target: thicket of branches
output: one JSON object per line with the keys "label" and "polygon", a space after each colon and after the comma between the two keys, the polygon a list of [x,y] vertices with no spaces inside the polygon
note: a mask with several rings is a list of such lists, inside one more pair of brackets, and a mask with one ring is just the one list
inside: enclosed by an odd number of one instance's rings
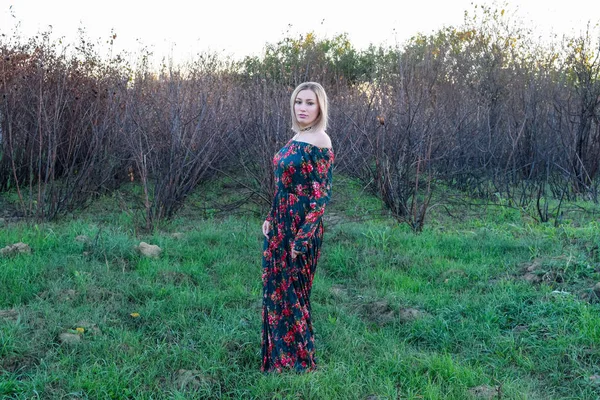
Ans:
{"label": "thicket of branches", "polygon": [[337,172],[354,176],[380,196],[396,218],[421,231],[435,191],[454,187],[471,196],[504,200],[515,206],[534,207],[541,222],[559,214],[559,207],[549,208],[550,200],[584,198],[598,202],[600,155],[600,53],[598,33],[591,31],[550,44],[534,40],[533,32],[509,20],[504,11],[484,8],[460,27],[444,28],[432,35],[417,35],[401,47],[374,47],[358,52],[344,35],[322,40],[311,34],[267,45],[264,55],[235,62],[204,54],[184,65],[164,65],[156,72],[148,67],[148,54],[141,54],[133,67],[120,55],[103,60],[92,44],[83,39],[73,48],[61,48],[44,34],[23,43],[4,37],[0,41],[0,190],[16,193],[23,216],[47,220],[87,204],[95,195],[116,189],[125,182],[137,181],[143,189],[141,208],[148,228],[174,215],[196,185],[217,174],[228,175],[244,186],[249,200],[269,204],[272,192],[271,156],[290,136],[289,96],[294,87],[305,80],[320,81],[327,89],[331,103],[330,131],[335,147]]}

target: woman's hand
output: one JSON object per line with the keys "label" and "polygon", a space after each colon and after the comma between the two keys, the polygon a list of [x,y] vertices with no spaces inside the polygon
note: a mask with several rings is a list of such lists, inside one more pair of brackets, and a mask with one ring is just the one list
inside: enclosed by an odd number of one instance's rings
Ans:
{"label": "woman's hand", "polygon": [[291,254],[292,260],[295,260],[297,256],[301,255],[303,253],[299,252],[295,251],[297,250],[292,249]]}
{"label": "woman's hand", "polygon": [[265,220],[262,226],[262,231],[264,236],[268,238],[268,233],[270,232],[271,228],[271,224],[269,221]]}

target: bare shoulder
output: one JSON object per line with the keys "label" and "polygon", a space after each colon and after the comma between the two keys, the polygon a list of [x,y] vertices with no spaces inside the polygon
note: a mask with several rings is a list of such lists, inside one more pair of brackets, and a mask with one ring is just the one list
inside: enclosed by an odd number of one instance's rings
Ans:
{"label": "bare shoulder", "polygon": [[308,134],[296,134],[292,139],[300,142],[304,142],[320,148],[331,148],[332,146],[331,140],[327,133],[323,132],[315,132]]}
{"label": "bare shoulder", "polygon": [[332,143],[330,138],[328,134],[324,132],[321,133],[315,136],[312,144],[318,147],[325,148],[330,148],[332,147]]}

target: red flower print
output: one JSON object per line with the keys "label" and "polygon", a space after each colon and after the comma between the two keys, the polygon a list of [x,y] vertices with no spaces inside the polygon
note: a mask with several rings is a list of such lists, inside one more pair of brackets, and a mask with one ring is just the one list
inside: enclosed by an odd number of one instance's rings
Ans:
{"label": "red flower print", "polygon": [[[333,156],[331,149],[324,149],[301,142],[291,141],[275,155],[273,162],[276,188],[271,209],[267,218],[272,223],[273,232],[265,239],[263,251],[263,317],[261,371],[279,371],[290,369],[300,371],[315,369],[315,350],[309,293],[311,288],[323,238],[322,216],[330,197]],[[295,260],[291,259],[292,248],[303,254]]]}

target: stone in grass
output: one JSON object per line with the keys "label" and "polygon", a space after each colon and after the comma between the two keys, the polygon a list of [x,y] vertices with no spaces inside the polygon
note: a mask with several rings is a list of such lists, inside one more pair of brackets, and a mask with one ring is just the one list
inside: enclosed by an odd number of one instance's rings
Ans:
{"label": "stone in grass", "polygon": [[596,384],[600,384],[600,375],[596,374],[595,375],[591,375],[589,378],[592,383]]}
{"label": "stone in grass", "polygon": [[180,232],[176,232],[171,234],[171,237],[175,239],[180,240],[184,238],[184,234]]}
{"label": "stone in grass", "polygon": [[469,391],[474,398],[481,399],[489,400],[496,399],[501,399],[501,390],[500,386],[481,385],[476,387],[470,388]]}
{"label": "stone in grass", "polygon": [[61,344],[68,345],[75,345],[81,342],[82,340],[81,335],[73,333],[65,332],[59,335],[58,339]]}
{"label": "stone in grass", "polygon": [[28,245],[24,243],[20,242],[12,245],[9,245],[1,249],[0,250],[0,254],[7,256],[13,255],[15,254],[24,253],[28,254],[31,253],[31,249],[29,245]]}
{"label": "stone in grass", "polygon": [[145,242],[140,242],[138,249],[141,254],[147,257],[154,258],[158,258],[163,250],[158,246],[156,245],[152,245]]}

